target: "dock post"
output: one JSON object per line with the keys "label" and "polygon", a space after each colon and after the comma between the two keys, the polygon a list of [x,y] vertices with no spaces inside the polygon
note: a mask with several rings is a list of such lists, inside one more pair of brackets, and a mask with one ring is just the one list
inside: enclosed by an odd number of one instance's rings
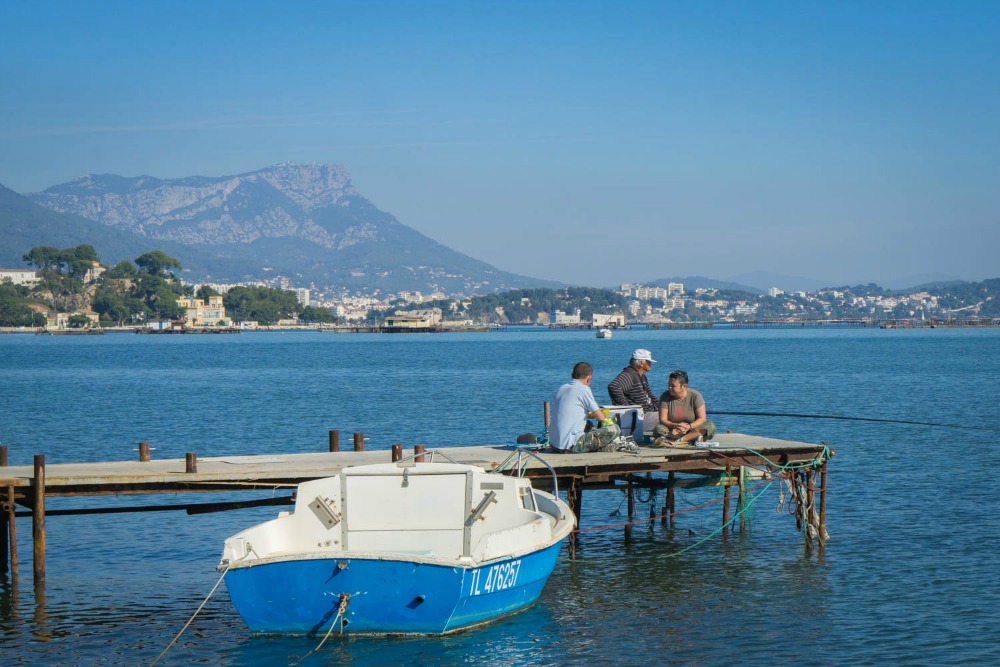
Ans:
{"label": "dock post", "polygon": [[190,453],[186,453],[186,468],[185,473],[197,473],[197,457],[196,453]]}
{"label": "dock post", "polygon": [[148,441],[139,441],[139,462],[150,462],[150,449]]}
{"label": "dock post", "polygon": [[355,452],[359,452],[364,450],[364,438],[363,433],[355,432],[353,435],[353,446]]}
{"label": "dock post", "polygon": [[32,522],[33,530],[33,573],[35,586],[45,583],[45,553],[46,549],[45,532],[45,455],[34,455],[34,462]]}
{"label": "dock post", "polygon": [[815,480],[815,475],[812,468],[806,469],[806,488],[805,523],[803,531],[806,547],[811,549],[812,543],[812,538],[810,530],[813,526],[813,519],[815,511],[815,492],[814,488]]}
{"label": "dock post", "polygon": [[[7,499],[6,506],[7,528],[9,539],[10,570],[12,582],[16,584],[19,573],[17,549],[15,514],[16,506],[14,492],[14,486],[10,485],[6,487]],[[4,556],[5,562],[7,556],[5,552]]]}
{"label": "dock post", "polygon": [[626,479],[627,481],[626,490],[627,498],[628,520],[624,528],[624,538],[626,542],[630,540],[632,536],[632,523],[635,512],[635,505],[633,481],[631,475],[627,475]]}
{"label": "dock post", "polygon": [[746,467],[741,465],[738,469],[739,479],[739,492],[737,504],[737,510],[740,518],[739,521],[739,529],[741,534],[743,534],[745,530],[745,516],[746,502],[745,498],[746,488]]}
{"label": "dock post", "polygon": [[339,430],[330,430],[328,436],[329,434],[329,452],[339,452]]}
{"label": "dock post", "polygon": [[419,463],[425,461],[424,452],[426,448],[425,445],[417,444],[419,445],[414,445],[414,455],[415,453],[414,461]]}
{"label": "dock post", "polygon": [[655,518],[655,507],[652,482],[652,473],[646,473],[647,487],[650,493],[649,512],[649,531],[652,532],[655,524],[654,520]]}
{"label": "dock post", "polygon": [[[572,479],[567,489],[567,502],[577,519],[578,526],[580,521],[580,514],[582,502],[582,478],[577,477]],[[571,560],[576,559],[577,535],[577,531],[575,530],[570,533],[568,540],[568,553]]]}
{"label": "dock post", "polygon": [[821,551],[825,545],[826,529],[826,500],[827,478],[827,463],[824,459],[820,469],[820,476],[821,482],[819,492],[820,492],[819,527],[819,534],[818,538]]}
{"label": "dock post", "polygon": [[667,526],[669,521],[669,528],[674,528],[675,524],[674,510],[675,502],[675,494],[674,485],[676,477],[674,472],[668,472],[667,487],[664,511],[663,525]]}
{"label": "dock post", "polygon": [[730,504],[730,481],[731,467],[727,465],[723,479],[723,513],[722,522],[723,520],[722,534],[724,537],[728,535]]}
{"label": "dock post", "polygon": [[391,461],[395,462],[399,461],[402,457],[402,444],[391,444]]}
{"label": "dock post", "polygon": [[[13,494],[10,493],[0,505],[0,575],[6,575],[8,571],[8,563],[9,543],[8,539],[9,533],[8,523],[9,519],[8,512],[8,503],[13,503]],[[8,464],[8,451],[6,445],[0,445],[0,467],[6,467]],[[4,492],[7,493],[8,487],[4,487]]]}
{"label": "dock post", "polygon": [[550,402],[546,401],[543,404],[543,421],[545,430],[548,431],[550,424]]}

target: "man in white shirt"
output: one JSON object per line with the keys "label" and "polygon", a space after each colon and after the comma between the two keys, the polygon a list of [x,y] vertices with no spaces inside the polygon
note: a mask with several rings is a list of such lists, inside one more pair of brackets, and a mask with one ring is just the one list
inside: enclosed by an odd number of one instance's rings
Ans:
{"label": "man in white shirt", "polygon": [[553,403],[554,415],[550,431],[550,441],[552,450],[558,453],[575,453],[595,451],[616,451],[617,445],[612,443],[620,434],[620,428],[613,423],[586,431],[586,421],[588,417],[596,419],[599,423],[604,421],[608,415],[598,406],[590,387],[593,374],[592,366],[586,362],[579,362],[573,367],[572,380],[557,391]]}

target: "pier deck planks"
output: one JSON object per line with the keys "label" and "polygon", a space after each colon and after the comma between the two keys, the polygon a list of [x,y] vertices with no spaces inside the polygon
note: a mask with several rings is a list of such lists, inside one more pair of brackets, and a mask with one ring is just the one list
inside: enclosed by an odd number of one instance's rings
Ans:
{"label": "pier deck planks", "polygon": [[[45,496],[55,497],[169,493],[197,491],[230,491],[294,486],[303,481],[335,475],[345,467],[390,461],[390,450],[371,450],[359,452],[352,451],[211,457],[197,458],[197,472],[187,474],[185,459],[47,464],[45,470]],[[824,451],[822,445],[739,434],[717,434],[718,448],[681,448],[659,449],[641,446],[639,452],[567,454],[540,453],[561,479],[581,479],[585,484],[604,482],[613,476],[644,472],[683,472],[702,473],[736,466],[811,460]],[[504,445],[441,448],[446,456],[457,462],[493,469],[511,454],[514,448]],[[33,480],[33,466],[0,467],[0,487],[13,486],[19,501],[29,496]],[[526,462],[526,476],[542,480],[551,477],[548,469],[536,460]]]}

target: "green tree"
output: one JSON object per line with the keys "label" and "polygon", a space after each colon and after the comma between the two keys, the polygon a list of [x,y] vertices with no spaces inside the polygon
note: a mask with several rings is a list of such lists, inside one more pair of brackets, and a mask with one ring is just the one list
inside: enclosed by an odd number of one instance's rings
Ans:
{"label": "green tree", "polygon": [[141,271],[144,271],[152,275],[160,275],[169,269],[181,269],[182,267],[178,260],[165,254],[161,251],[156,250],[148,252],[136,258],[135,263]]}
{"label": "green tree", "polygon": [[56,269],[61,263],[60,251],[54,247],[48,246],[33,247],[28,253],[23,255],[23,259],[27,262],[43,270]]}
{"label": "green tree", "polygon": [[123,260],[107,271],[102,276],[104,279],[134,279],[137,275],[137,269],[129,260]]}
{"label": "green tree", "polygon": [[329,323],[336,322],[337,318],[333,314],[329,308],[310,306],[306,306],[299,311],[299,321],[306,323]]}

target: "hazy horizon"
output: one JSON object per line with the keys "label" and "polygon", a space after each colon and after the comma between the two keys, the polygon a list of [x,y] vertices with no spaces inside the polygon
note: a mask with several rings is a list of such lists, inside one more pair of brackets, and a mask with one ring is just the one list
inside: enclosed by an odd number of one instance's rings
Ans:
{"label": "hazy horizon", "polygon": [[883,286],[911,275],[980,280],[997,275],[1000,223],[996,197],[1000,164],[1000,4],[913,2],[811,4],[559,3],[398,2],[277,5],[256,3],[0,2],[0,183],[21,193],[35,192],[90,172],[168,178],[241,174],[286,161],[335,163],[347,168],[361,194],[405,224],[449,247],[513,273],[582,285],[605,286],[679,276],[726,278],[763,271],[841,285],[874,282]]}

